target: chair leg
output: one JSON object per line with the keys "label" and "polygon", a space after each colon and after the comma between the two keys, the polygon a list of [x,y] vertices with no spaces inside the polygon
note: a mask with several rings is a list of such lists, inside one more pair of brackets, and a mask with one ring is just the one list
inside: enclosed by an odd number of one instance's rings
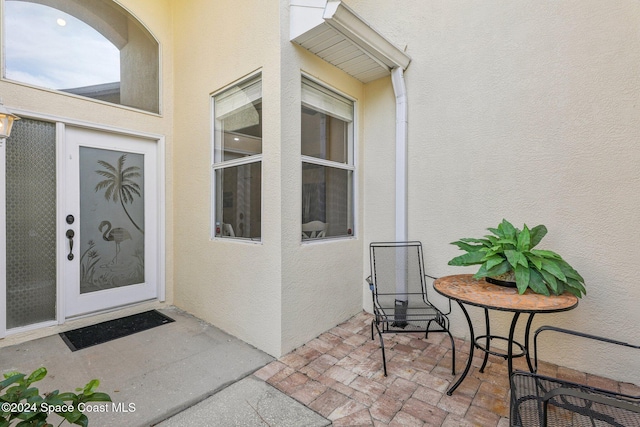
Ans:
{"label": "chair leg", "polygon": [[[455,343],[452,335],[448,329],[443,327],[441,323],[440,326],[444,329],[440,330],[436,330],[435,332],[446,332],[449,336],[452,347],[452,374],[455,375]],[[430,331],[430,327],[432,320],[431,320],[427,323],[427,327],[425,333],[425,339],[428,339],[428,335]]]}
{"label": "chair leg", "polygon": [[387,377],[386,358],[384,344],[382,334],[378,326],[377,322],[374,320],[371,325],[372,335],[372,340],[373,338],[373,331],[374,323],[378,333],[380,341],[380,344],[382,352],[383,366],[384,376]]}
{"label": "chair leg", "polygon": [[429,320],[427,323],[427,325],[425,333],[425,339],[428,339],[428,336],[430,329],[431,322],[434,320]]}

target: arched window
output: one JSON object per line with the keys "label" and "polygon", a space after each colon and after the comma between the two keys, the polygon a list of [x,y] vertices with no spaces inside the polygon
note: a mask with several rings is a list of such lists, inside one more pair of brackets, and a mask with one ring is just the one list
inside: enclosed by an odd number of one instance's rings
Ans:
{"label": "arched window", "polygon": [[4,0],[4,54],[3,75],[5,79],[65,92],[152,112],[159,113],[159,44],[143,25],[127,11],[112,0],[77,1],[73,0]]}

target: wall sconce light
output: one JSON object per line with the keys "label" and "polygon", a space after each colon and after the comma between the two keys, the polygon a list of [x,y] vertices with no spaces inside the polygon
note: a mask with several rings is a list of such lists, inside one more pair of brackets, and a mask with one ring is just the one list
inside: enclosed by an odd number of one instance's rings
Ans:
{"label": "wall sconce light", "polygon": [[10,113],[4,106],[0,101],[0,146],[4,143],[6,139],[10,136],[13,124],[13,122],[20,119],[19,117],[15,115]]}

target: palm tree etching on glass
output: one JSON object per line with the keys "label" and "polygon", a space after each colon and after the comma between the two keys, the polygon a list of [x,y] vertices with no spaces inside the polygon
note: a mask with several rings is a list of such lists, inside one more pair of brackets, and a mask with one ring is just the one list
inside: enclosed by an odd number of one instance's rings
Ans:
{"label": "palm tree etching on glass", "polygon": [[119,201],[125,213],[135,228],[144,234],[144,232],[135,222],[131,217],[125,205],[134,201],[134,195],[141,197],[140,188],[139,184],[132,180],[141,176],[139,167],[133,166],[124,168],[127,154],[123,154],[118,158],[117,167],[105,161],[99,159],[98,163],[105,169],[95,171],[100,175],[106,178],[96,185],[95,192],[105,189],[105,197],[107,201],[112,200],[117,204]]}
{"label": "palm tree etching on glass", "polygon": [[[109,152],[97,150],[87,155],[88,159],[93,158],[92,164],[99,168],[88,166],[87,173],[92,173],[96,179],[91,179],[92,184],[87,190],[92,189],[95,195],[99,197],[90,203],[92,222],[91,229],[101,233],[94,236],[111,246],[98,245],[96,240],[90,240],[80,259],[82,293],[144,282],[144,218],[140,216],[139,202],[143,203],[142,187],[143,175],[139,155],[133,153],[131,159],[127,159],[127,153]],[[116,211],[121,206],[120,214],[106,206],[115,204]],[[101,159],[92,156],[96,154],[106,156]],[[111,155],[116,153],[117,157]]]}

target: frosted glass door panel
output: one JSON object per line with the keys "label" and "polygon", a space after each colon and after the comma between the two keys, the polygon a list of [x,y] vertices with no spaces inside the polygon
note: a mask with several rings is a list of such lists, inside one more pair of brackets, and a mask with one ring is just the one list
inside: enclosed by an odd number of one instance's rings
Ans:
{"label": "frosted glass door panel", "polygon": [[73,236],[67,243],[67,253],[73,245],[73,256],[64,255],[62,270],[65,301],[63,315],[67,318],[153,299],[158,295],[158,272],[161,267],[158,238],[161,234],[158,219],[158,153],[156,141],[139,137],[96,130],[66,126],[63,162],[67,192],[64,197],[64,215],[74,217],[74,221],[66,226],[62,236]]}
{"label": "frosted glass door panel", "polygon": [[80,292],[82,294],[141,283],[145,282],[144,195],[144,155],[81,146],[79,151],[80,171],[80,240],[79,244]]}
{"label": "frosted glass door panel", "polygon": [[6,318],[7,329],[53,320],[56,316],[56,167],[55,124],[26,119],[22,119],[14,124],[12,135],[6,142]]}

